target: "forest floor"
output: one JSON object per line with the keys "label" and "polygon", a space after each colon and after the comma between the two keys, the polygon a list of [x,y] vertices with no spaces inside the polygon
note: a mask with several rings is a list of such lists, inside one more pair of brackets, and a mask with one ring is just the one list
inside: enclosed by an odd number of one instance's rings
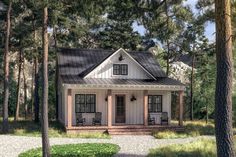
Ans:
{"label": "forest floor", "polygon": [[[112,136],[111,139],[95,139],[73,138],[50,138],[50,144],[53,145],[74,144],[79,143],[110,143],[118,145],[120,148],[120,150],[117,155],[114,156],[119,157],[142,157],[148,155],[150,149],[163,147],[166,146],[176,144],[184,144],[189,143],[200,140],[201,139],[214,139],[214,136],[195,137],[191,137],[178,139],[156,139],[152,136],[141,136],[123,135],[117,136],[119,135],[115,136]],[[26,151],[30,149],[41,147],[41,138],[39,137],[16,136],[10,135],[0,135],[0,156],[3,157],[16,157],[21,153]]]}

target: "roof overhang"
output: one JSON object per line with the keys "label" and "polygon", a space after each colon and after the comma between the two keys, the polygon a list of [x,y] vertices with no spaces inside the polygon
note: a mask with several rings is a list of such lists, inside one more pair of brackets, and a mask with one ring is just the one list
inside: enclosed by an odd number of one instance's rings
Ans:
{"label": "roof overhang", "polygon": [[140,85],[122,84],[88,84],[65,84],[65,82],[62,86],[66,89],[108,89],[125,90],[153,90],[170,91],[183,91],[185,90],[185,86],[183,85]]}

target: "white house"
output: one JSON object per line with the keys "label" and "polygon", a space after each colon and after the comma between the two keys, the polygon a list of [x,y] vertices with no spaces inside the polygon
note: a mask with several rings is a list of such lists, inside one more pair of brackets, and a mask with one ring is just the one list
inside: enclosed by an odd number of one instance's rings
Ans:
{"label": "white house", "polygon": [[[131,51],[126,51],[121,48],[117,51],[109,50],[102,50],[76,49],[62,48],[58,54],[59,78],[59,82],[58,86],[59,92],[59,107],[58,105],[59,120],[65,127],[68,132],[75,132],[83,130],[106,130],[110,132],[115,129],[133,129],[134,132],[144,129],[152,129],[172,127],[171,123],[171,91],[179,91],[179,125],[182,126],[183,100],[183,92],[185,88],[183,84],[176,80],[167,77],[156,60],[150,52]],[[165,125],[160,122],[168,120]],[[162,118],[167,116],[168,118]]]}

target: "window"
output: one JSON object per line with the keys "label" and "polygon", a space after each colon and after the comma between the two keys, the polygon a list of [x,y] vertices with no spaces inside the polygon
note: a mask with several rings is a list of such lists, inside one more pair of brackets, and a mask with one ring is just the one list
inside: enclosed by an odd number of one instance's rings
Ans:
{"label": "window", "polygon": [[128,75],[128,65],[126,64],[113,64],[113,75]]}
{"label": "window", "polygon": [[162,112],[162,96],[160,95],[149,95],[148,98],[148,108],[149,112]]}
{"label": "window", "polygon": [[85,113],[93,113],[97,111],[95,111],[96,103],[96,98],[95,94],[76,94],[75,97],[75,110],[76,112]]}

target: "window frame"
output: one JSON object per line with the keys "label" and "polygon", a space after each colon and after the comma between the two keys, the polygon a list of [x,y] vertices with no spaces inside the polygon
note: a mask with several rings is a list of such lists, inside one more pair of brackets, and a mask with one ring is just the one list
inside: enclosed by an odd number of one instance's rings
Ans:
{"label": "window frame", "polygon": [[[74,101],[75,107],[75,113],[94,113],[96,112],[96,94],[75,94],[75,103]],[[76,99],[77,96],[81,96],[83,95],[84,97],[84,103],[81,103],[77,102]],[[93,96],[94,102],[91,102],[87,103],[87,96]],[[80,107],[77,107],[77,105],[81,105],[82,104],[84,105],[84,111],[80,111],[76,110]],[[95,111],[93,112],[91,110],[91,106],[94,105],[93,110]],[[87,108],[89,108],[88,112],[87,112]]]}
{"label": "window frame", "polygon": [[128,64],[113,64],[113,75],[128,75]]}
{"label": "window frame", "polygon": [[[151,113],[161,113],[163,108],[163,100],[162,95],[148,95],[148,112]],[[160,97],[160,103],[154,103],[153,99],[155,98],[153,97]],[[154,111],[153,109],[154,107],[152,106],[156,105],[158,110],[158,104],[160,104],[160,110]],[[150,98],[151,96],[152,102],[149,102]],[[151,106],[149,109],[150,104]]]}

